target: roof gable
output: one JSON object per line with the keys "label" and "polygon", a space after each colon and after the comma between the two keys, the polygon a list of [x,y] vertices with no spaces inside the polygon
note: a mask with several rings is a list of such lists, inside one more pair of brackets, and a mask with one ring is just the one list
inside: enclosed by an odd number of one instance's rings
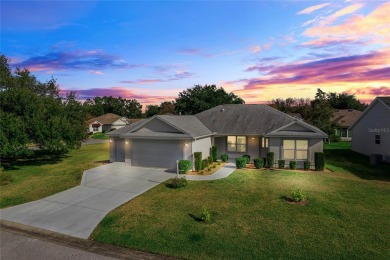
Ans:
{"label": "roof gable", "polygon": [[279,128],[265,135],[267,137],[309,137],[326,138],[327,136],[328,135],[319,129],[311,125],[299,120],[297,120]]}
{"label": "roof gable", "polygon": [[179,133],[184,134],[185,132],[163,121],[157,117],[156,117],[151,120],[150,120],[141,127],[142,128],[137,129],[134,131],[132,132],[152,132],[171,133]]}
{"label": "roof gable", "polygon": [[87,121],[87,124],[92,124],[89,122],[98,121],[102,124],[111,124],[115,122],[120,119],[124,119],[122,120],[126,123],[127,119],[125,117],[111,113],[107,113],[107,114],[102,115],[91,119]]}
{"label": "roof gable", "polygon": [[377,105],[381,105],[389,109],[390,109],[390,97],[376,97],[370,104],[363,112],[360,116],[349,128],[351,129],[364,117],[370,112],[373,107]]}

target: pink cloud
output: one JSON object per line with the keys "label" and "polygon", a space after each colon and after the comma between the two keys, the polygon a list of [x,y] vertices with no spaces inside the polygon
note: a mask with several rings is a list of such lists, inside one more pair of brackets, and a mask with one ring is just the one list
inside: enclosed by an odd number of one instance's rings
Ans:
{"label": "pink cloud", "polygon": [[[385,45],[389,45],[390,41],[390,2],[385,2],[366,16],[360,15],[355,15],[339,24],[332,26],[325,24],[314,25],[303,32],[303,35],[308,37],[315,38],[316,41],[307,42],[306,45],[324,43],[331,41],[340,41],[344,40],[361,42],[365,42],[368,44],[376,43]],[[354,7],[357,11],[358,6]],[[354,11],[353,7],[350,11]],[[337,14],[342,15],[343,13]]]}
{"label": "pink cloud", "polygon": [[324,8],[326,6],[330,5],[330,3],[323,3],[325,4],[321,4],[313,6],[306,8],[303,10],[297,13],[298,14],[309,14],[320,9]]}

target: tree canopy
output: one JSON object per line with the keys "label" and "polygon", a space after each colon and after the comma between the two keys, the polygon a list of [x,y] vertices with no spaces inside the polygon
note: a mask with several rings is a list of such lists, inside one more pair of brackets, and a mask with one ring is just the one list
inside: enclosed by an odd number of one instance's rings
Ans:
{"label": "tree canopy", "polygon": [[189,88],[179,93],[178,98],[176,98],[176,112],[178,113],[191,115],[196,114],[222,104],[243,104],[244,100],[237,96],[233,93],[227,93],[222,87],[218,88],[214,85],[196,85],[192,88]]}
{"label": "tree canopy", "polygon": [[334,128],[338,126],[331,120],[335,109],[354,109],[362,111],[368,106],[355,98],[355,96],[344,93],[339,94],[330,92],[331,93],[326,93],[320,89],[318,89],[314,100],[298,98],[292,98],[282,99],[280,98],[272,100],[269,105],[285,113],[290,114],[299,113],[304,120],[316,126],[328,134],[332,134]]}
{"label": "tree canopy", "polygon": [[31,153],[31,150],[27,148],[30,144],[34,144],[44,150],[57,154],[62,154],[66,152],[70,149],[79,148],[82,142],[87,136],[85,121],[86,115],[80,102],[77,101],[75,93],[71,92],[65,97],[60,96],[59,89],[55,79],[51,79],[44,83],[40,81],[26,69],[16,69],[12,72],[9,65],[9,61],[4,55],[0,55],[0,73],[1,77],[0,86],[0,156],[2,159],[13,158]]}
{"label": "tree canopy", "polygon": [[137,100],[133,99],[128,100],[120,97],[116,98],[111,96],[104,96],[102,97],[96,97],[92,99],[88,99],[84,102],[83,106],[87,113],[89,117],[96,117],[108,113],[112,113],[129,118],[140,118],[142,114],[142,106]]}

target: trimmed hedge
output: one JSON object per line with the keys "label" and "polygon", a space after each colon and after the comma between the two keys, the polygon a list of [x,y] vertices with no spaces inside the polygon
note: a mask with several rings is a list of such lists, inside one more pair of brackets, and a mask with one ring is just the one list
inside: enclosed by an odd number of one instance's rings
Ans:
{"label": "trimmed hedge", "polygon": [[267,153],[266,168],[272,168],[274,163],[274,152],[269,152]]}
{"label": "trimmed hedge", "polygon": [[223,162],[227,162],[229,159],[229,158],[228,154],[223,154],[221,155],[221,159]]}
{"label": "trimmed hedge", "polygon": [[178,164],[179,170],[179,174],[186,174],[190,169],[191,171],[192,165],[191,161],[187,160],[180,160]]}
{"label": "trimmed hedge", "polygon": [[262,158],[255,158],[254,160],[254,164],[256,168],[256,169],[260,169],[264,167],[264,159]]}
{"label": "trimmed hedge", "polygon": [[297,162],[295,161],[290,161],[289,164],[289,168],[295,170],[296,168],[296,166]]}
{"label": "trimmed hedge", "polygon": [[244,158],[246,158],[248,164],[250,161],[251,156],[246,154],[246,155],[241,156]]}
{"label": "trimmed hedge", "polygon": [[238,169],[240,169],[245,167],[246,165],[247,159],[243,157],[240,157],[235,159],[236,163],[237,170]]}
{"label": "trimmed hedge", "polygon": [[315,170],[318,171],[322,171],[324,170],[325,162],[325,157],[323,152],[316,152],[315,155]]}
{"label": "trimmed hedge", "polygon": [[194,164],[196,172],[197,171],[202,170],[202,152],[194,152],[194,156],[195,160]]}
{"label": "trimmed hedge", "polygon": [[218,158],[218,149],[216,145],[212,146],[212,154],[213,162],[216,162]]}
{"label": "trimmed hedge", "polygon": [[309,169],[310,171],[310,164],[311,166],[310,161],[305,161],[304,164],[304,170],[308,171]]}
{"label": "trimmed hedge", "polygon": [[208,156],[207,158],[209,165],[213,163],[213,157],[212,156]]}
{"label": "trimmed hedge", "polygon": [[285,160],[278,160],[278,168],[280,169],[284,169],[285,167]]}
{"label": "trimmed hedge", "polygon": [[206,168],[207,166],[208,168],[209,162],[208,164],[208,159],[203,159],[202,162],[202,170]]}

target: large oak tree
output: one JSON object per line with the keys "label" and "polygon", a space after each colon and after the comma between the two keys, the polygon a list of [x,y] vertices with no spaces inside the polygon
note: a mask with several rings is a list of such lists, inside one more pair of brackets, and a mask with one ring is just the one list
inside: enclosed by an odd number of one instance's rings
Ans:
{"label": "large oak tree", "polygon": [[49,151],[54,154],[64,154],[70,149],[79,148],[82,142],[87,136],[87,128],[85,122],[86,115],[81,104],[76,98],[75,93],[71,93],[64,97],[59,94],[59,88],[54,78],[44,83],[40,81],[26,69],[20,69],[10,70],[9,61],[4,55],[0,55],[0,156],[3,160],[12,159],[32,152],[28,147],[30,144],[34,144],[44,150]]}
{"label": "large oak tree", "polygon": [[186,114],[191,115],[196,114],[214,107],[219,105],[228,104],[243,104],[244,100],[237,96],[233,93],[227,93],[222,87],[218,88],[214,85],[196,85],[192,88],[189,88],[178,94],[180,95],[176,99],[176,108],[177,113]]}

